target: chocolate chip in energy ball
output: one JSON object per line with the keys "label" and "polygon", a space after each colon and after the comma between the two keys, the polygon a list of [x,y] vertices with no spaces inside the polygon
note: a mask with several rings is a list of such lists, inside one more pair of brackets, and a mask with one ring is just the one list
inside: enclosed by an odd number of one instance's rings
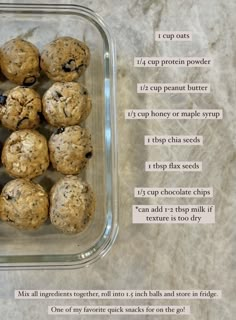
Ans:
{"label": "chocolate chip in energy ball", "polygon": [[56,91],[54,91],[53,94],[53,98],[58,101],[62,96],[63,98],[63,96],[60,92]]}
{"label": "chocolate chip in energy ball", "polygon": [[0,95],[0,105],[5,105],[6,104],[7,96],[3,95]]}
{"label": "chocolate chip in energy ball", "polygon": [[74,71],[78,68],[76,68],[76,63],[74,59],[70,59],[69,61],[62,65],[62,67],[63,71],[68,72]]}
{"label": "chocolate chip in energy ball", "polygon": [[6,200],[11,200],[15,198],[13,197],[8,194],[6,194],[5,197]]}
{"label": "chocolate chip in energy ball", "polygon": [[30,77],[26,77],[23,82],[24,87],[25,86],[29,86],[33,85],[36,81],[36,77],[34,76],[28,76]]}
{"label": "chocolate chip in energy ball", "polygon": [[43,122],[45,120],[42,112],[37,112],[38,117],[39,115],[40,121],[41,122]]}
{"label": "chocolate chip in energy ball", "polygon": [[59,134],[64,132],[65,130],[65,128],[61,127],[62,128],[58,128],[55,133],[55,134]]}
{"label": "chocolate chip in energy ball", "polygon": [[89,152],[85,154],[85,157],[88,159],[90,159],[92,156],[93,155],[92,152]]}

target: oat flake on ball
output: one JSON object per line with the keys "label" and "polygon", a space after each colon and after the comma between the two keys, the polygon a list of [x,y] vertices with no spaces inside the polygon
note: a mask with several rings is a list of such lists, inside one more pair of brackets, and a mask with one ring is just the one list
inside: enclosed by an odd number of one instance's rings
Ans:
{"label": "oat flake on ball", "polygon": [[29,86],[34,84],[40,75],[39,58],[39,53],[37,48],[31,43],[27,41],[20,38],[16,38],[7,42],[2,46],[0,50],[1,70],[4,75],[8,79],[12,82],[20,85]]}
{"label": "oat flake on ball", "polygon": [[74,38],[70,37],[60,37],[46,45],[43,49],[41,55],[40,65],[42,69],[51,80],[58,81],[64,81],[68,82],[73,81],[79,78],[84,72],[89,64],[90,60],[90,53],[89,49],[86,44]]}

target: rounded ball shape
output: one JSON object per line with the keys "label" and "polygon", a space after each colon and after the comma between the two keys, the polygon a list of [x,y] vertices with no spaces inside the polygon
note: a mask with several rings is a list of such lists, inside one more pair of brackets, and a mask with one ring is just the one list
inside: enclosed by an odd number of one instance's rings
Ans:
{"label": "rounded ball shape", "polygon": [[16,87],[11,90],[6,94],[2,95],[0,101],[0,112],[2,125],[7,128],[12,130],[25,129],[30,129],[38,127],[40,122],[40,113],[42,109],[41,104],[41,100],[39,94],[34,90],[30,88],[20,87]]}
{"label": "rounded ball shape", "polygon": [[24,179],[17,179],[9,182],[5,185],[2,191],[0,198],[0,216],[2,220],[20,229],[30,230],[35,229],[39,227],[47,220],[48,216],[48,209],[49,205],[48,196],[44,189],[39,185]]}
{"label": "rounded ball shape", "polygon": [[30,130],[26,129],[13,132],[8,138],[5,143],[3,147],[2,154],[2,162],[6,170],[11,176],[19,178],[26,178],[31,179],[42,174],[47,168],[49,164],[49,160],[48,151],[47,141],[44,136],[34,130]]}
{"label": "rounded ball shape", "polygon": [[74,38],[70,37],[60,37],[46,45],[43,49],[41,55],[40,65],[42,69],[51,80],[58,81],[64,81],[68,82],[73,81],[79,78],[84,72],[89,64],[90,60],[90,53],[89,49],[86,44]]}
{"label": "rounded ball shape", "polygon": [[92,105],[91,100],[85,87],[80,84],[75,82],[61,83],[57,82],[52,85],[46,92],[43,97],[42,104],[43,102],[43,113],[45,118],[49,124],[55,127],[63,127],[75,125],[80,123],[84,121],[88,116],[91,110]]}
{"label": "rounded ball shape", "polygon": [[84,168],[85,168],[88,161],[92,156],[93,149],[91,142],[91,136],[88,130],[77,125],[64,128],[60,128],[50,137],[49,142],[49,149],[50,159],[53,166],[56,170],[64,174],[77,174]]}
{"label": "rounded ball shape", "polygon": [[38,49],[31,43],[27,41],[20,38],[16,38],[7,42],[2,46],[0,51],[1,61],[1,69],[3,74],[12,82],[20,85],[29,86],[34,84],[39,76],[40,76],[39,55]]}
{"label": "rounded ball shape", "polygon": [[88,183],[85,182],[76,176],[65,176],[56,183],[52,188],[50,192],[50,212],[49,212],[51,223],[57,228],[61,231],[65,233],[78,233],[84,230],[88,225],[94,215],[95,207],[95,198],[91,188]]}

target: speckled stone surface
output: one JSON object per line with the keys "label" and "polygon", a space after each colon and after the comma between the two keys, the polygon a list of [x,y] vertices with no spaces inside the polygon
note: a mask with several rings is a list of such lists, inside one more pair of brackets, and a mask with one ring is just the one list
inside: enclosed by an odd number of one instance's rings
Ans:
{"label": "speckled stone surface", "polygon": [[[236,74],[235,20],[236,16],[236,5],[234,0],[187,1],[161,0],[118,0],[94,0],[88,1],[80,0],[79,4],[89,7],[102,16],[110,27],[117,42],[117,99],[119,146],[120,208],[120,229],[118,238],[109,254],[101,260],[87,268],[75,270],[0,271],[0,310],[5,320],[52,319],[47,314],[47,306],[52,304],[65,305],[87,304],[91,305],[108,304],[169,304],[190,305],[192,313],[188,316],[179,316],[178,319],[199,320],[233,320],[235,316],[235,276],[236,264],[235,260],[236,184],[236,96],[235,92]],[[216,207],[216,223],[212,225],[132,225],[132,204],[137,203],[149,204],[148,199],[134,199],[133,190],[137,187],[211,186],[214,188],[214,199],[202,200],[203,204],[214,203]],[[222,300],[124,301],[111,300],[69,301],[65,300],[35,301],[14,300],[14,289],[206,289],[222,290]],[[157,108],[223,108],[224,118],[220,121],[131,121],[123,119],[125,109],[146,107]],[[141,69],[133,67],[133,57],[138,56],[211,56],[215,65],[211,68],[190,68]],[[136,93],[137,82],[206,82],[211,84],[211,94],[195,94],[145,95]],[[174,134],[198,134],[204,136],[204,145],[200,147],[150,147],[142,145],[144,134],[157,134],[161,135]],[[144,161],[203,161],[203,171],[199,173],[144,173]],[[154,42],[154,30],[188,30],[193,32],[193,42],[160,43]],[[158,203],[198,204],[200,200],[178,199],[160,199]],[[174,316],[139,316],[138,319],[159,319],[170,320]],[[113,316],[116,320],[131,318],[128,316]],[[113,317],[97,316],[93,319],[109,319]],[[63,315],[60,319],[71,318]]]}

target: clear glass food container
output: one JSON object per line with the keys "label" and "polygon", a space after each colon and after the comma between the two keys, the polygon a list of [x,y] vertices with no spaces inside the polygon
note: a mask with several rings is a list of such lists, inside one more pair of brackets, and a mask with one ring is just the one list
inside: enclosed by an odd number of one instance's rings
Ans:
{"label": "clear glass food container", "polygon": [[[0,4],[0,22],[1,38],[0,45],[11,39],[19,36],[31,42],[41,50],[43,46],[58,37],[63,36],[70,36],[84,41],[90,49],[91,55],[91,61],[83,77],[78,80],[86,86],[92,99],[92,111],[85,124],[91,131],[94,154],[82,176],[92,187],[96,196],[96,212],[93,220],[87,229],[80,234],[72,235],[62,234],[48,222],[36,231],[20,231],[4,222],[0,222],[0,268],[4,269],[17,268],[77,268],[86,266],[103,256],[109,251],[116,237],[118,230],[118,202],[117,169],[116,115],[115,94],[115,51],[114,44],[108,28],[97,14],[87,8],[75,5],[32,4],[34,3],[14,4]],[[42,185],[48,191],[61,175],[50,168],[41,176],[34,180]],[[43,74],[34,88],[42,95],[52,83]],[[0,182],[1,188],[11,179],[1,164],[0,173]],[[1,92],[16,86],[0,76],[0,88]],[[10,131],[0,127],[0,137],[2,144],[9,135]],[[44,124],[39,130],[47,136],[51,134],[52,128]]]}

